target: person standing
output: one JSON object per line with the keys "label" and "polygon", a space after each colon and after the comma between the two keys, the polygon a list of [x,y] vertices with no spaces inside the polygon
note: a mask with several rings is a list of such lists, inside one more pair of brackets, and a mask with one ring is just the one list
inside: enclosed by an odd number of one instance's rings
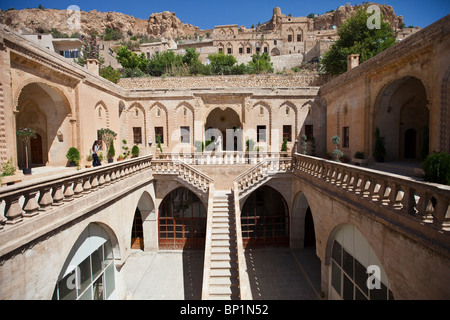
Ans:
{"label": "person standing", "polygon": [[101,163],[98,156],[99,146],[99,142],[100,141],[96,140],[93,145],[92,148],[93,163],[93,167],[100,166],[101,164]]}

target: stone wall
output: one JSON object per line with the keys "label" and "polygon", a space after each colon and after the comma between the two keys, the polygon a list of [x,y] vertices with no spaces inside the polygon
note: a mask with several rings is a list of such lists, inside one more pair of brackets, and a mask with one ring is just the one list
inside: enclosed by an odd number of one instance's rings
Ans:
{"label": "stone wall", "polygon": [[319,86],[325,83],[327,78],[317,74],[294,74],[290,75],[246,75],[224,76],[183,77],[147,78],[124,78],[120,79],[118,84],[125,89],[132,89],[136,90],[143,89],[169,89],[192,88],[271,88],[275,87],[280,88],[291,88]]}

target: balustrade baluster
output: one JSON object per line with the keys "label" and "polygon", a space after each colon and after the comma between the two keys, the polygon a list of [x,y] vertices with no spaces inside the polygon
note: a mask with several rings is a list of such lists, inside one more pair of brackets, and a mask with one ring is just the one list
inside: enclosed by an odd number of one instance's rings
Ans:
{"label": "balustrade baluster", "polygon": [[38,214],[39,214],[39,206],[36,199],[37,193],[40,191],[36,190],[32,190],[32,191],[27,192],[24,194],[25,200],[23,207],[23,217],[28,217],[26,218],[32,217]]}
{"label": "balustrade baluster", "polygon": [[52,188],[52,186],[46,186],[41,188],[40,187],[39,193],[40,191],[39,201],[38,199],[39,207],[39,211],[45,212],[51,210],[52,208],[53,199],[51,194]]}
{"label": "balustrade baluster", "polygon": [[446,231],[450,231],[450,200],[448,196],[447,197],[443,195],[439,194],[435,194],[434,197],[436,200],[436,204],[434,210],[433,215],[435,219],[435,223],[439,225],[442,229]]}
{"label": "balustrade baluster", "polygon": [[7,219],[5,223],[8,225],[12,225],[21,222],[23,219],[23,211],[19,201],[22,196],[23,195],[18,193],[10,196],[8,196],[4,198],[5,204],[5,218]]}
{"label": "balustrade baluster", "polygon": [[407,214],[411,215],[415,215],[416,213],[415,189],[409,187],[405,187],[404,192],[404,194],[401,201],[402,205],[402,211]]}
{"label": "balustrade baluster", "polygon": [[77,178],[74,183],[75,183],[74,194],[74,198],[78,198],[82,196],[83,188],[83,179],[81,178]]}
{"label": "balustrade baluster", "polygon": [[94,174],[92,178],[91,187],[91,191],[95,191],[99,189],[99,181],[98,174]]}
{"label": "balustrade baluster", "polygon": [[89,194],[91,191],[91,185],[90,181],[91,177],[88,176],[88,177],[83,178],[84,182],[83,183],[83,194]]}
{"label": "balustrade baluster", "polygon": [[65,182],[64,195],[64,201],[67,202],[71,201],[73,200],[74,192],[73,186],[74,182],[72,181],[67,181],[69,182]]}
{"label": "balustrade baluster", "polygon": [[432,203],[432,196],[429,192],[425,192],[419,195],[419,199],[416,206],[418,216],[421,217],[422,221],[426,223],[432,223],[433,221],[433,214],[432,214],[434,210]]}
{"label": "balustrade baluster", "polygon": [[60,206],[62,203],[63,205],[64,197],[64,193],[63,191],[64,183],[62,182],[53,186],[52,191],[52,197],[53,201],[52,206]]}

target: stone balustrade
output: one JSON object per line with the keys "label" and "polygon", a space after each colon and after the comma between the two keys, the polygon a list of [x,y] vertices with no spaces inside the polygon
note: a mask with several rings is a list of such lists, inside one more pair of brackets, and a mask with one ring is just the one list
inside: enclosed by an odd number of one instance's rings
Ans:
{"label": "stone balustrade", "polygon": [[116,182],[130,177],[145,170],[149,170],[152,156],[144,156],[85,170],[79,171],[75,173],[63,174],[46,178],[41,178],[10,186],[0,188],[0,229],[5,229],[9,226],[18,224],[35,216],[49,212],[54,208],[59,207],[88,195]]}
{"label": "stone balustrade", "polygon": [[186,182],[195,187],[205,194],[208,193],[210,186],[213,182],[213,179],[212,179],[198,170],[180,160],[158,159],[151,162],[151,166],[153,175],[166,174],[176,175]]}
{"label": "stone balustrade", "polygon": [[[407,177],[335,162],[304,155],[295,154],[292,163],[292,170],[294,174],[302,179],[310,182],[321,181],[326,183],[319,185],[322,189],[324,185],[332,186],[331,191],[335,194],[341,194],[348,200],[357,201],[358,205],[371,209],[384,218],[416,232],[425,233],[435,240],[440,235],[447,236],[444,241],[448,242],[448,237],[450,229],[450,187],[448,186],[418,181]],[[427,233],[421,226],[428,226],[440,232],[437,233]]]}
{"label": "stone balustrade", "polygon": [[285,152],[261,152],[253,151],[255,152],[233,151],[218,151],[214,152],[206,151],[205,152],[183,153],[161,153],[157,154],[157,159],[174,160],[179,160],[190,165],[224,165],[257,164],[267,158],[289,157],[289,153]]}
{"label": "stone balustrade", "polygon": [[291,172],[291,167],[292,157],[267,157],[256,165],[244,172],[234,179],[235,187],[239,193],[243,192],[259,182],[263,180],[271,174],[278,173],[287,172]]}

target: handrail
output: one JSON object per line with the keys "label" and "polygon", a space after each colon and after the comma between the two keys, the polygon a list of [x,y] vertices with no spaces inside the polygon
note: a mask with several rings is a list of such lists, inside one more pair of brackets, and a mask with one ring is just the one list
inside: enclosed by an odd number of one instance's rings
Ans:
{"label": "handrail", "polygon": [[158,159],[156,160],[152,160],[151,165],[153,174],[171,174],[179,176],[183,180],[196,187],[206,194],[213,182],[212,178],[191,166],[179,160],[172,160]]}
{"label": "handrail", "polygon": [[191,165],[228,165],[251,164],[256,164],[261,162],[268,158],[277,158],[290,156],[290,154],[286,152],[273,152],[251,151],[252,152],[244,151],[203,151],[205,152],[171,153],[160,153],[156,154],[156,158],[163,160],[179,160]]}
{"label": "handrail", "polygon": [[215,191],[213,183],[210,183],[209,188],[208,202],[207,217],[207,225],[206,230],[207,230],[205,242],[205,246],[204,263],[203,272],[202,293],[202,300],[209,300],[210,278],[211,262],[212,240],[212,226],[213,222],[214,192]]}
{"label": "handrail", "polygon": [[379,213],[392,220],[392,212],[397,219],[408,217],[413,219],[416,223],[408,223],[404,218],[401,223],[407,223],[409,228],[417,229],[424,225],[432,227],[438,230],[440,234],[450,234],[450,186],[419,181],[403,176],[326,160],[305,155],[295,154],[292,164],[293,174],[309,181],[323,181],[328,185],[346,192],[346,197],[355,196],[368,206],[378,205]]}
{"label": "handrail", "polygon": [[0,188],[0,204],[2,204],[0,212],[0,231],[6,225],[12,225],[23,222],[23,218],[31,218],[37,215],[41,212],[45,212],[88,194],[96,191],[110,184],[128,177],[148,169],[152,160],[152,156],[142,156],[111,164],[109,164],[72,173],[64,173],[59,175],[31,180],[10,186]]}
{"label": "handrail", "polygon": [[251,300],[252,298],[251,289],[250,291],[248,287],[249,281],[247,267],[243,245],[242,233],[241,218],[241,214],[239,200],[239,194],[237,182],[234,182],[233,187],[233,194],[235,210],[235,220],[237,251],[238,264],[239,280],[240,296],[241,300]]}
{"label": "handrail", "polygon": [[233,180],[237,183],[237,190],[240,192],[247,188],[251,187],[252,185],[268,176],[271,173],[290,172],[292,159],[291,157],[276,157],[272,158],[267,158],[265,159],[255,166],[252,167],[245,171]]}

